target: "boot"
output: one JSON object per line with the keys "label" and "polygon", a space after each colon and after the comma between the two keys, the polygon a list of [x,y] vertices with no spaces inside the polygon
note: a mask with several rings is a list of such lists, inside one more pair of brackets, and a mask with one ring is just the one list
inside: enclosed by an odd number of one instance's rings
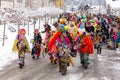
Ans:
{"label": "boot", "polygon": [[37,56],[37,59],[39,59],[39,56]]}
{"label": "boot", "polygon": [[54,64],[57,64],[57,59],[55,59],[54,62]]}

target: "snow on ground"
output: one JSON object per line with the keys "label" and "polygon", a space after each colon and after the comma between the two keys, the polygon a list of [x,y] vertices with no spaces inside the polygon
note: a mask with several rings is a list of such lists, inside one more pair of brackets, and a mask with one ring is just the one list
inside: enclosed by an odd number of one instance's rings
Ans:
{"label": "snow on ground", "polygon": [[[6,34],[8,39],[5,40],[5,46],[2,46],[2,40],[0,40],[0,70],[5,66],[11,63],[8,62],[15,60],[13,59],[17,59],[17,54],[16,54],[11,51],[12,47],[16,34],[17,33],[11,33],[7,28],[6,26]],[[1,29],[0,31],[3,31],[4,30],[4,26],[2,25],[1,27],[0,25]],[[3,37],[1,36],[0,36],[1,39]],[[4,32],[0,33],[1,34]]]}
{"label": "snow on ground", "polygon": [[[12,24],[8,24],[7,26],[6,24],[6,29],[5,36],[6,34],[8,39],[5,40],[5,46],[2,46],[2,41],[3,43],[2,38],[3,33],[4,29],[4,26],[2,25],[0,25],[0,70],[1,70],[7,65],[11,64],[12,62],[13,61],[17,59],[18,59],[17,53],[13,53],[12,51],[12,47],[17,34],[17,30],[16,32],[10,32],[10,30],[8,30],[9,25],[10,25],[16,29],[16,31],[18,27],[17,26],[17,25]],[[25,27],[21,25],[20,28],[22,28],[26,29],[26,36],[29,43],[30,47],[32,47],[32,43],[31,45],[30,41],[33,37],[33,33],[34,29],[33,30],[33,25],[28,26],[30,27],[29,34],[28,36],[28,29],[27,24]],[[43,22],[41,19],[41,24],[40,31],[43,31],[44,29],[43,24],[45,23],[44,19]],[[38,29],[39,23],[39,21],[37,21],[36,25],[36,29]],[[43,39],[44,39],[45,35],[46,34],[41,34]],[[54,20],[52,20],[52,24],[53,22]],[[54,29],[54,27],[51,28]],[[58,19],[54,19],[56,20]],[[50,21],[49,22],[50,24]]]}
{"label": "snow on ground", "polygon": [[120,70],[120,64],[116,63],[117,64],[112,67],[113,68],[117,70]]}

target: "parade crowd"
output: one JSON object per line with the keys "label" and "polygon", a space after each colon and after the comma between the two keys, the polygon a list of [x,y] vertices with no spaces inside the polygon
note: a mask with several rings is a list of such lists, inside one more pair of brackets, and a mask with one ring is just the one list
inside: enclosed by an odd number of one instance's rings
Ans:
{"label": "parade crowd", "polygon": [[[82,12],[84,13],[68,13],[60,14],[58,18],[58,21],[54,22],[53,25],[56,30],[52,30],[51,26],[46,22],[45,21],[44,27],[44,31],[40,32],[39,29],[35,29],[33,34],[34,38],[32,39],[31,40],[32,48],[31,50],[29,46],[25,34],[26,33],[25,29],[20,29],[14,42],[13,49],[13,51],[18,51],[19,63],[21,69],[24,65],[25,53],[31,53],[32,58],[35,60],[35,59],[39,59],[42,54],[45,58],[45,56],[48,55],[51,63],[57,65],[58,63],[59,67],[59,72],[60,72],[64,75],[65,75],[67,71],[67,67],[71,65],[74,67],[75,65],[74,57],[79,56],[80,56],[80,62],[82,66],[86,69],[89,68],[90,61],[89,60],[89,56],[94,54],[95,52],[95,48],[97,50],[96,54],[100,55],[101,53],[102,55],[102,50],[103,46],[107,49],[111,50],[115,50],[118,52],[119,52],[120,42],[120,17],[116,16],[112,16],[104,14],[93,14]],[[41,33],[44,33],[45,35],[45,39],[42,38]]]}

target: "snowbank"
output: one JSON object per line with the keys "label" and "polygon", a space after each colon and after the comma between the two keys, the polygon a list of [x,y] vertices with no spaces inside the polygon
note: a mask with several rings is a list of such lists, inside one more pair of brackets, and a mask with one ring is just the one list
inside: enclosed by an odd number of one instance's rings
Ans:
{"label": "snowbank", "polygon": [[[12,48],[14,40],[16,36],[15,34],[17,33],[11,33],[7,28],[6,26],[6,31],[7,39],[5,39],[5,46],[2,46],[2,40],[0,40],[0,69],[1,71],[4,67],[5,66],[10,64],[13,60],[17,59],[17,54],[12,52]],[[4,25],[0,26],[1,28],[0,32],[3,33],[3,26]],[[15,27],[16,27],[16,26],[15,25]],[[0,36],[0,38],[1,38],[1,37]]]}

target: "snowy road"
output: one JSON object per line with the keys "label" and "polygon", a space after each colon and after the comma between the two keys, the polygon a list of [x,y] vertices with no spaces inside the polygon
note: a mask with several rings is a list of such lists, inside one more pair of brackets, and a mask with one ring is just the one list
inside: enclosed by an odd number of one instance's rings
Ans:
{"label": "snowy road", "polygon": [[19,69],[17,64],[17,60],[15,61],[10,65],[6,67],[1,71],[0,72],[0,80],[119,80],[120,78],[120,54],[115,53],[114,51],[106,50],[104,48],[103,53],[103,54],[98,56],[98,55],[95,54],[90,56],[90,60],[91,64],[90,64],[88,69],[86,71],[79,63],[79,57],[75,58],[76,62],[76,67],[70,67],[68,68],[68,72],[66,76],[62,76],[58,71],[58,65],[51,64],[46,56],[46,58],[41,57],[39,60],[32,60],[30,55],[28,53],[26,56],[26,64],[24,68],[23,69]]}

